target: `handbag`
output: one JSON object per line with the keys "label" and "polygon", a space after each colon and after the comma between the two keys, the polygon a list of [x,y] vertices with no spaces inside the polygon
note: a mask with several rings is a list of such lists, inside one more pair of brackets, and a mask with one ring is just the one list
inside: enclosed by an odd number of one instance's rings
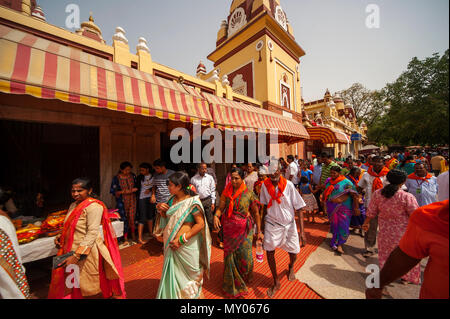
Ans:
{"label": "handbag", "polygon": [[74,255],[74,252],[72,251],[68,253],[63,255],[53,257],[53,269],[57,269],[64,266],[64,261],[68,259],[70,257]]}

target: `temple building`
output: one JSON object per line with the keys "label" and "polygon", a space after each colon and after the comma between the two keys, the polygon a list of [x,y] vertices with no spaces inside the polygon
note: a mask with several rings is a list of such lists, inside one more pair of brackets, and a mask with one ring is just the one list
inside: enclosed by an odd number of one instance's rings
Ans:
{"label": "temple building", "polygon": [[323,150],[336,157],[340,151],[345,156],[351,156],[354,158],[358,156],[358,152],[362,147],[362,143],[367,141],[367,127],[364,123],[358,124],[355,112],[352,106],[348,104],[347,105],[337,92],[333,97],[327,88],[323,99],[306,103],[303,104],[303,121],[311,138],[306,143],[306,151],[308,155],[312,154],[316,154]]}
{"label": "temple building", "polygon": [[[301,95],[300,58],[306,54],[295,39],[292,28],[279,0],[234,0],[231,5],[228,17],[222,23],[217,35],[216,48],[208,57],[214,64],[214,69],[208,73],[204,72],[197,73],[199,78],[207,80],[217,77],[228,82],[233,92],[260,101],[264,109],[277,113],[287,118],[302,122]],[[298,143],[289,143],[280,148],[280,155],[284,157],[289,154],[298,154],[302,157],[306,155],[304,151],[304,142]],[[203,64],[199,64],[200,70],[203,70]],[[240,100],[237,96],[234,100]]]}
{"label": "temple building", "polygon": [[[231,129],[247,132],[268,131],[277,127],[279,135],[278,144],[282,156],[297,153],[301,159],[307,155],[305,144],[311,137],[302,122],[302,104],[299,68],[300,59],[305,53],[295,40],[287,16],[278,0],[233,0],[228,18],[220,27],[215,50],[208,57],[214,64],[214,69],[208,72],[203,63],[198,64],[196,76],[189,75],[153,61],[151,53],[151,44],[141,37],[135,50],[130,48],[128,38],[127,31],[117,25],[111,46],[107,44],[93,14],[74,32],[50,24],[46,21],[45,8],[40,8],[34,0],[0,0],[0,128],[2,136],[2,149],[8,150],[8,157],[2,157],[1,179],[33,204],[37,193],[43,193],[50,209],[65,208],[70,195],[70,183],[75,177],[90,176],[100,197],[110,208],[115,203],[110,191],[111,180],[118,171],[121,162],[130,160],[136,171],[140,162],[151,162],[159,157],[170,163],[170,150],[176,142],[169,139],[174,128],[185,128],[192,134],[196,124],[201,124],[202,132],[211,127],[219,128],[222,132]],[[218,189],[222,189],[229,165],[213,163],[219,182]],[[235,148],[223,145],[223,153],[231,153],[236,160]],[[200,141],[204,146],[208,141]]]}

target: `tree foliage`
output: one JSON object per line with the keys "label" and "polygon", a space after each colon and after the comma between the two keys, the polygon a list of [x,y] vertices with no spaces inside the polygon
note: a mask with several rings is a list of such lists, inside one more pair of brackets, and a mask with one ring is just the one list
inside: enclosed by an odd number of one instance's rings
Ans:
{"label": "tree foliage", "polygon": [[420,60],[416,57],[410,62],[406,71],[393,83],[389,83],[380,93],[384,102],[387,106],[384,114],[371,124],[368,131],[369,139],[380,144],[425,145],[437,145],[448,144],[449,136],[449,128],[448,124],[449,118],[449,49],[441,57],[437,52],[431,57]]}
{"label": "tree foliage", "polygon": [[386,107],[383,100],[381,93],[377,91],[371,91],[359,83],[355,83],[349,88],[341,92],[341,95],[344,100],[346,104],[352,105],[355,111],[356,117],[359,125],[364,122],[370,127],[383,113]]}
{"label": "tree foliage", "polygon": [[346,103],[353,105],[360,125],[363,120],[368,126],[368,136],[371,141],[379,145],[390,145],[394,144],[409,145],[439,145],[448,144],[449,136],[449,49],[441,57],[437,52],[430,57],[421,60],[416,57],[411,60],[406,71],[402,73],[396,81],[388,84],[381,91],[370,91],[361,84],[356,83],[341,93]]}

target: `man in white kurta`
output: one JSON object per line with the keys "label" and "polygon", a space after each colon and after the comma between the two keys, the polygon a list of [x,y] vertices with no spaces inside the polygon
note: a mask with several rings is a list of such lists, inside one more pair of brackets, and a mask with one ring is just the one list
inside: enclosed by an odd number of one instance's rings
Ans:
{"label": "man in white kurta", "polygon": [[[280,288],[280,283],[278,279],[275,258],[275,249],[279,248],[284,250],[290,254],[290,260],[288,277],[291,282],[295,280],[294,266],[297,255],[300,251],[299,239],[295,219],[295,213],[305,207],[305,203],[292,182],[286,180],[286,186],[280,198],[280,203],[271,196],[265,184],[262,185],[260,199],[261,204],[265,205],[265,213],[264,248],[267,252],[268,261],[274,281],[274,286],[267,291],[269,297],[273,297]],[[275,194],[278,194],[279,188],[278,186],[281,178],[280,168],[278,168],[275,173],[269,175],[268,179],[275,187]],[[300,211],[300,229],[303,244],[305,240],[302,215]]]}

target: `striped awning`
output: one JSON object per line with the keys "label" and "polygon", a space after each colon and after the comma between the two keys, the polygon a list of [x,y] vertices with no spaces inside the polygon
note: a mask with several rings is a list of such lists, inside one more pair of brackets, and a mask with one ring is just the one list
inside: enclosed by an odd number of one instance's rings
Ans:
{"label": "striped awning", "polygon": [[270,111],[243,103],[230,100],[206,93],[201,94],[207,99],[211,106],[211,111],[214,121],[214,126],[222,130],[229,129],[257,132],[261,129],[267,133],[272,129],[277,129],[280,136],[291,143],[302,140],[309,139],[309,135],[304,126],[299,122]]}
{"label": "striped awning", "polygon": [[310,136],[311,141],[312,140],[320,140],[325,144],[332,144],[336,143],[341,144],[348,144],[349,140],[345,133],[342,132],[332,128],[323,126],[314,126],[312,127],[308,127],[307,130]]}
{"label": "striped awning", "polygon": [[146,116],[185,122],[200,122],[204,125],[212,125],[212,118],[207,100],[198,95],[192,95],[180,84],[128,67],[115,63],[77,49],[65,46],[0,24],[0,91],[5,93],[18,94],[28,94],[39,98],[54,99],[96,107]]}

